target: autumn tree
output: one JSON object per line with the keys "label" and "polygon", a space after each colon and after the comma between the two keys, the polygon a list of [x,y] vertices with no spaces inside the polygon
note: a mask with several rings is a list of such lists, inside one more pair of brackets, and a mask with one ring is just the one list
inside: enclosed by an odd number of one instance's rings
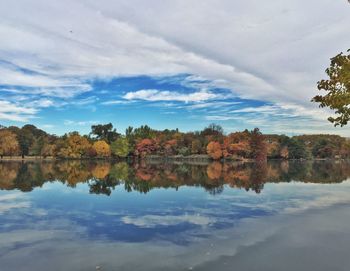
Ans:
{"label": "autumn tree", "polygon": [[[327,119],[336,126],[343,126],[347,124],[350,118],[350,54],[346,54],[340,53],[331,59],[330,67],[326,68],[326,72],[329,78],[330,79],[318,81],[318,88],[319,90],[327,92],[325,95],[316,95],[311,101],[319,103],[319,107],[328,107],[335,111],[336,117],[330,117]],[[350,52],[350,48],[349,50],[346,52]]]}
{"label": "autumn tree", "polygon": [[178,143],[176,139],[173,139],[166,141],[163,147],[164,151],[164,154],[169,156],[170,155],[174,155],[176,153],[176,149],[178,145],[177,143]]}
{"label": "autumn tree", "polygon": [[336,149],[335,148],[334,143],[328,140],[323,138],[324,139],[320,139],[314,146],[312,150],[312,153],[314,157],[321,158],[332,158]]}
{"label": "autumn tree", "polygon": [[125,137],[120,137],[110,145],[112,154],[118,157],[126,157],[128,156],[130,152],[130,148],[128,139]]}
{"label": "autumn tree", "polygon": [[289,150],[287,146],[283,146],[280,148],[279,155],[280,157],[284,159],[288,159],[289,157]]}
{"label": "autumn tree", "polygon": [[194,154],[199,154],[201,152],[202,148],[202,144],[200,140],[198,139],[196,139],[192,141],[191,146],[191,153]]}
{"label": "autumn tree", "polygon": [[106,157],[110,157],[111,153],[111,150],[109,145],[103,140],[99,140],[93,144],[93,148],[95,149],[97,157],[106,158]]}
{"label": "autumn tree", "polygon": [[219,142],[213,141],[209,143],[207,147],[207,153],[212,159],[217,160],[221,158],[222,157],[222,153],[221,144]]}
{"label": "autumn tree", "polygon": [[262,134],[258,128],[255,128],[250,134],[250,141],[249,141],[251,152],[252,158],[259,162],[264,161],[266,161],[267,157],[267,152],[265,140],[264,136]]}
{"label": "autumn tree", "polygon": [[62,147],[59,151],[58,156],[63,157],[76,158],[80,158],[84,155],[91,145],[87,138],[80,135],[76,132],[72,132],[74,133],[70,133],[64,142]]}
{"label": "autumn tree", "polygon": [[345,140],[342,145],[341,148],[340,153],[339,153],[342,158],[349,158],[350,156],[350,140]]}
{"label": "autumn tree", "polygon": [[151,139],[144,139],[140,141],[139,141],[136,146],[135,153],[136,156],[145,157],[146,155],[154,153],[158,148],[158,147],[155,141]]}
{"label": "autumn tree", "polygon": [[46,142],[41,150],[41,154],[43,157],[54,156],[55,150],[55,145],[51,143],[48,143]]}
{"label": "autumn tree", "polygon": [[232,133],[227,136],[224,137],[222,147],[223,152],[223,156],[226,158],[238,159],[245,158],[249,157],[250,152],[249,139],[250,135],[248,131],[247,130],[243,132],[238,132]]}
{"label": "autumn tree", "polygon": [[19,151],[19,145],[15,134],[5,129],[0,129],[0,155],[2,159],[4,155],[6,155],[11,156],[17,154]]}

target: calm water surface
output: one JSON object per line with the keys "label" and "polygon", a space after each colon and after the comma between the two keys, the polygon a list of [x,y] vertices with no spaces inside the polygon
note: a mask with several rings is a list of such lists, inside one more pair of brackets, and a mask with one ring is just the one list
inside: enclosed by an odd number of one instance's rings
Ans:
{"label": "calm water surface", "polygon": [[237,270],[241,271],[322,270],[329,271],[350,270],[350,171],[350,162],[270,162],[266,164],[226,164],[214,163],[207,165],[135,164],[93,162],[95,163],[68,161],[35,163],[0,162],[0,271],[83,270]]}

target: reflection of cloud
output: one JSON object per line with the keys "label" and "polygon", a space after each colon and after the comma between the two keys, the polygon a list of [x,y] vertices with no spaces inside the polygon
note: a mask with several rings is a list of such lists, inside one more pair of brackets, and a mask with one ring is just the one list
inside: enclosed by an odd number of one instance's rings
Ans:
{"label": "reflection of cloud", "polygon": [[30,202],[28,201],[24,201],[23,195],[20,193],[14,193],[10,194],[0,195],[0,214],[2,214],[10,210],[14,209],[29,208],[30,206]]}
{"label": "reflection of cloud", "polygon": [[[47,191],[39,190],[31,197],[34,206],[45,206],[49,215],[42,220],[35,215],[45,214],[44,210],[31,208],[25,210],[25,215],[16,208],[17,216],[8,215],[1,227],[10,231],[0,233],[0,259],[2,270],[46,270],[48,258],[55,271],[55,266],[61,270],[93,270],[98,265],[104,270],[187,270],[190,266],[195,270],[214,270],[206,266],[216,264],[219,271],[222,257],[231,257],[235,259],[249,255],[273,257],[274,248],[278,247],[281,252],[288,252],[295,243],[291,242],[297,240],[304,246],[312,246],[309,251],[318,252],[323,248],[317,244],[324,242],[332,247],[347,230],[348,224],[347,207],[323,208],[337,203],[349,201],[349,197],[344,193],[350,189],[350,181],[342,184],[330,185],[291,183],[285,184],[269,184],[260,195],[239,190],[225,190],[223,194],[211,196],[196,188],[181,188],[182,198],[174,198],[170,196],[159,199],[159,205],[153,206],[154,201],[143,202],[135,208],[126,208],[128,201],[115,194],[108,199],[91,197],[91,206],[81,205],[82,199],[76,189],[66,188],[61,183],[49,183],[43,187],[53,189],[60,197],[56,200],[40,202],[44,198],[36,194],[47,195]],[[16,192],[0,196],[0,206],[4,203],[23,203],[25,198],[24,194]],[[250,210],[268,210],[276,211],[270,216],[255,215],[249,219],[242,216],[251,215]],[[333,229],[339,229],[333,242],[322,238]],[[171,231],[154,228],[158,226],[170,227],[178,225],[184,231]],[[309,234],[316,228],[319,235],[319,224],[323,232],[318,237],[319,243],[314,243],[314,236]],[[302,211],[295,215],[290,215],[283,212],[293,207],[297,207]],[[135,228],[119,224],[118,218],[124,214],[121,221],[141,228]],[[140,197],[126,193],[125,197],[129,200],[140,200]],[[183,227],[182,223],[189,223],[203,227]],[[287,258],[284,263],[290,267],[293,263],[292,258]],[[117,239],[122,235],[130,235],[133,239]],[[218,222],[219,227],[204,227]],[[152,237],[148,239],[143,239],[145,232]],[[158,255],[157,260],[149,261],[154,255]],[[63,194],[67,189],[75,194]],[[316,206],[321,208],[315,212],[311,208]],[[148,215],[150,210],[159,215]],[[173,242],[174,239],[184,241],[185,245],[181,242]],[[16,228],[18,224],[24,225],[21,229]],[[188,202],[184,210],[182,202]],[[238,267],[237,270],[252,270]],[[146,196],[152,199],[152,193]],[[142,227],[151,230],[143,231]],[[342,251],[347,251],[345,246]]]}
{"label": "reflection of cloud", "polygon": [[8,211],[12,209],[30,208],[28,207],[30,207],[30,203],[28,202],[22,202],[20,203],[1,203],[0,210],[0,214],[4,214],[3,213]]}
{"label": "reflection of cloud", "polygon": [[350,197],[348,192],[344,191],[345,192],[339,192],[339,191],[335,193],[329,193],[326,195],[317,197],[313,200],[305,199],[306,200],[298,199],[297,199],[291,202],[295,204],[295,206],[285,208],[284,211],[286,213],[292,213],[301,212],[305,211],[309,209],[317,209],[330,207],[334,205],[341,204],[349,204],[350,202]]}
{"label": "reflection of cloud", "polygon": [[206,226],[210,224],[215,222],[215,219],[199,215],[178,215],[180,216],[168,215],[164,216],[158,215],[146,215],[139,217],[134,217],[126,216],[121,219],[125,224],[132,224],[136,226],[141,227],[152,228],[158,226],[167,226],[176,225],[182,223],[188,223],[201,226]]}

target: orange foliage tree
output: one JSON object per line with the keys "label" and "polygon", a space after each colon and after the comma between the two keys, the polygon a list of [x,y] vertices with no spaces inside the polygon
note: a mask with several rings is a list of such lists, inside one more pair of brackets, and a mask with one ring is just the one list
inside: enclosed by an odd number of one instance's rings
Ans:
{"label": "orange foliage tree", "polygon": [[267,150],[265,140],[265,138],[257,127],[251,132],[250,139],[250,147],[252,151],[252,158],[259,162],[262,162],[267,160]]}
{"label": "orange foliage tree", "polygon": [[231,157],[231,158],[248,157],[250,152],[249,137],[249,133],[245,131],[246,132],[238,132],[229,134],[228,136],[224,138],[223,147],[222,145],[223,152],[223,156],[226,158]]}
{"label": "orange foliage tree", "polygon": [[207,153],[212,159],[217,160],[221,158],[222,158],[223,154],[222,152],[221,145],[219,142],[213,141],[209,143],[207,147]]}

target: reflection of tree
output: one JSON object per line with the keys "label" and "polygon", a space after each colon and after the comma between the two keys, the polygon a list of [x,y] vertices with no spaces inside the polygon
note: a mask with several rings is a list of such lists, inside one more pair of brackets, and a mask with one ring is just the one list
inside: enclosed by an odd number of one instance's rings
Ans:
{"label": "reflection of tree", "polygon": [[213,180],[218,179],[220,179],[222,171],[222,164],[218,162],[214,162],[209,165],[208,164],[207,170],[207,174],[209,179]]}
{"label": "reflection of tree", "polygon": [[123,181],[127,180],[129,176],[129,165],[125,162],[121,162],[114,165],[113,166],[110,171],[110,173],[111,177],[118,180]]}
{"label": "reflection of tree", "polygon": [[37,163],[22,163],[18,171],[16,179],[14,181],[14,187],[22,191],[32,191],[34,187],[41,187],[45,182],[46,181],[42,175],[41,166],[41,164]]}
{"label": "reflection of tree", "polygon": [[19,169],[21,165],[20,163],[6,163],[4,164],[0,164],[0,189],[10,190],[15,188],[14,185],[14,180],[16,179]]}
{"label": "reflection of tree", "polygon": [[85,163],[81,161],[65,161],[57,164],[57,168],[58,174],[60,179],[68,184],[68,186],[75,187],[78,183],[85,182],[89,179],[90,179],[92,174],[91,169],[89,171],[88,164]]}
{"label": "reflection of tree", "polygon": [[267,177],[267,165],[266,161],[264,162],[258,162],[252,169],[252,171],[250,177],[250,189],[251,189],[257,193],[259,193],[262,191],[265,181],[266,183]]}
{"label": "reflection of tree", "polygon": [[172,188],[177,189],[182,186],[191,186],[202,187],[211,194],[222,193],[225,184],[233,188],[240,188],[258,193],[263,189],[265,183],[275,183],[296,181],[318,183],[339,183],[347,179],[350,174],[350,163],[346,162],[318,161],[276,161],[256,163],[245,163],[241,162],[229,163],[223,163],[216,162],[206,165],[174,164],[151,164],[143,163],[131,165],[125,162],[113,164],[106,162],[99,162],[75,161],[65,161],[34,163],[4,162],[0,163],[0,189],[18,189],[22,191],[30,191],[36,187],[40,187],[47,181],[60,181],[68,186],[75,187],[78,183],[87,182],[91,193],[110,195],[117,186],[122,185],[126,191],[137,191],[141,193],[146,193],[155,188]]}
{"label": "reflection of tree", "polygon": [[112,166],[109,162],[99,163],[99,164],[95,165],[91,168],[92,174],[94,178],[90,180],[89,184],[90,188],[90,193],[97,194],[104,194],[109,196],[115,188],[116,186],[120,185],[121,177],[127,177],[128,168],[124,168],[129,166],[125,163],[121,163]]}
{"label": "reflection of tree", "polygon": [[93,177],[99,179],[103,179],[110,173],[110,169],[111,167],[110,163],[105,163],[101,164],[97,164],[91,171]]}
{"label": "reflection of tree", "polygon": [[100,179],[94,178],[90,180],[89,185],[90,189],[90,193],[97,194],[104,194],[109,196],[115,188],[115,187],[119,185],[120,183],[118,180],[114,179],[109,176],[107,176],[103,179]]}

